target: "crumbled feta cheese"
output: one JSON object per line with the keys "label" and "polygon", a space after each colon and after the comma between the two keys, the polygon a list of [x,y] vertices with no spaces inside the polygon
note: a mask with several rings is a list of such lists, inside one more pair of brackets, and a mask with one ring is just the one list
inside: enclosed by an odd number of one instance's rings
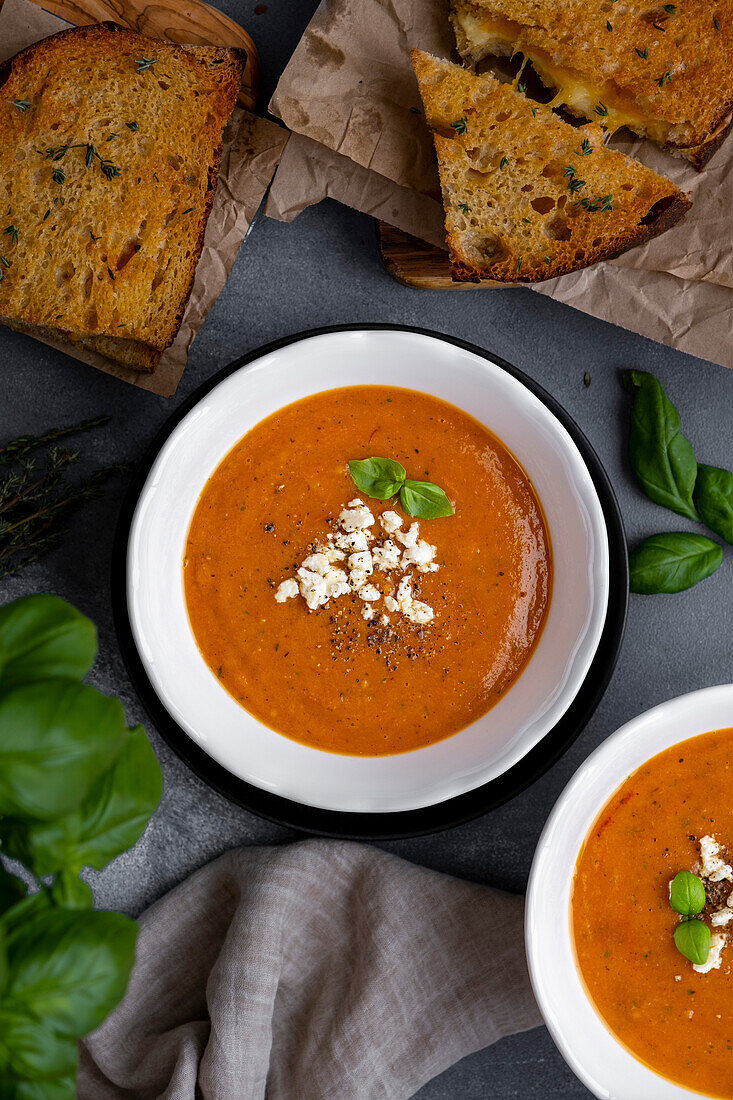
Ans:
{"label": "crumbled feta cheese", "polygon": [[407,547],[402,556],[402,566],[408,568],[413,565],[417,566],[421,572],[427,571],[427,567],[434,559],[437,549],[421,539],[416,545]]}
{"label": "crumbled feta cheese", "polygon": [[369,543],[367,530],[361,529],[360,529],[336,536],[336,546],[343,551],[348,551],[357,552],[367,550]]}
{"label": "crumbled feta cheese", "polygon": [[349,582],[352,589],[359,590],[367,581],[368,574],[364,570],[354,569],[349,574]]}
{"label": "crumbled feta cheese", "polygon": [[424,623],[431,621],[434,616],[433,609],[425,603],[413,598],[410,577],[404,577],[400,583],[397,592],[397,600],[401,611],[411,622]]}
{"label": "crumbled feta cheese", "polygon": [[397,568],[400,563],[400,549],[391,539],[387,539],[382,547],[376,547],[372,552],[373,561],[376,567],[386,571]]}
{"label": "crumbled feta cheese", "polygon": [[348,565],[351,570],[361,570],[370,575],[373,571],[372,554],[368,551],[361,551],[350,555],[348,559]]}
{"label": "crumbled feta cheese", "polygon": [[323,554],[328,560],[331,563],[339,561],[343,561],[346,556],[342,549],[337,549],[330,545],[324,546],[318,545],[317,550],[318,552]]}
{"label": "crumbled feta cheese", "polygon": [[363,506],[365,504],[361,498],[355,498],[348,502],[347,507],[351,508]]}
{"label": "crumbled feta cheese", "polygon": [[300,579],[300,592],[310,610],[314,610],[329,599],[326,589],[326,581],[322,575],[301,567],[297,571],[297,575]]}
{"label": "crumbled feta cheese", "polygon": [[358,499],[350,502],[348,507],[343,509],[339,516],[339,522],[342,528],[347,532],[365,528],[372,526],[375,521],[371,510]]}
{"label": "crumbled feta cheese", "polygon": [[370,605],[366,605],[362,611],[362,618],[367,621],[370,621],[374,617],[375,613],[374,609]]}
{"label": "crumbled feta cheese", "polygon": [[703,974],[707,973],[713,969],[720,968],[722,959],[721,955],[726,942],[725,936],[720,933],[716,933],[711,936],[708,958],[704,964],[693,964],[693,969],[697,972]]}
{"label": "crumbled feta cheese", "polygon": [[725,880],[733,881],[733,868],[720,857],[721,845],[711,836],[703,836],[700,840],[701,862],[701,876],[715,882]]}
{"label": "crumbled feta cheese", "polygon": [[358,594],[361,599],[370,602],[379,600],[381,597],[381,592],[373,584],[369,584],[359,587]]}
{"label": "crumbled feta cheese", "polygon": [[387,610],[392,613],[398,611],[399,605],[396,599],[393,596],[389,595],[385,597],[385,606]]}
{"label": "crumbled feta cheese", "polygon": [[395,537],[406,547],[416,547],[419,537],[419,522],[413,522],[407,532],[399,531],[396,532]]}
{"label": "crumbled feta cheese", "polygon": [[710,918],[712,926],[717,927],[725,926],[733,920],[733,909],[729,908],[725,908],[713,913]]}
{"label": "crumbled feta cheese", "polygon": [[322,553],[314,553],[306,558],[302,563],[302,567],[318,574],[324,576],[330,571],[330,563],[327,556]]}
{"label": "crumbled feta cheese", "polygon": [[348,594],[351,590],[348,581],[347,574],[341,569],[332,569],[325,575],[326,591],[329,598],[336,598]]}
{"label": "crumbled feta cheese", "polygon": [[299,594],[299,587],[297,581],[293,578],[289,578],[282,582],[278,587],[275,594],[275,600],[279,603],[284,603],[287,599],[295,597]]}
{"label": "crumbled feta cheese", "polygon": [[384,530],[389,534],[396,532],[401,526],[401,520],[399,516],[395,511],[387,510],[380,515],[380,523]]}

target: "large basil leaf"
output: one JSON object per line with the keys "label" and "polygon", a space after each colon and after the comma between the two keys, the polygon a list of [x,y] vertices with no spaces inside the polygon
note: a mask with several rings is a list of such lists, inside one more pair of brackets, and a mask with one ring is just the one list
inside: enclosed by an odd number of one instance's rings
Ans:
{"label": "large basil leaf", "polygon": [[629,557],[631,591],[642,594],[675,593],[689,588],[712,574],[720,566],[722,559],[722,546],[702,535],[679,532],[651,536],[635,547]]}
{"label": "large basil leaf", "polygon": [[[159,802],[162,792],[162,778],[158,762],[142,727],[138,726],[129,732],[126,742],[110,769],[95,782],[79,807],[66,816],[42,822],[21,822],[8,830],[6,844],[9,855],[28,863],[37,877],[58,872],[62,867],[76,873],[86,865],[100,869],[115,857],[133,846],[140,837]],[[77,905],[81,901],[73,896],[70,903]]]}
{"label": "large basil leaf", "polygon": [[706,465],[699,465],[694,492],[694,502],[701,517],[706,526],[730,544],[733,544],[733,473],[725,469]]}
{"label": "large basil leaf", "polygon": [[[4,996],[6,1004],[14,1006],[17,1011],[39,1020],[63,1037],[78,1038],[95,1029],[123,996],[134,960],[137,924],[121,914],[101,911],[52,909],[37,914],[8,937],[8,980]],[[63,1067],[55,1072],[57,1076],[68,1071]]]}
{"label": "large basil leaf", "polygon": [[[72,1039],[59,1036],[45,1021],[41,1021],[18,1009],[16,1005],[0,1001],[0,1081],[5,1082],[11,1076],[44,1080],[57,1078],[75,1073],[78,1057],[77,1045]],[[19,1096],[18,1092],[8,1091],[7,1096]],[[6,1095],[0,1086],[0,1095]]]}
{"label": "large basil leaf", "polygon": [[[11,1093],[7,1100],[76,1100],[77,1093],[75,1078],[71,1076],[63,1076],[65,1077],[41,1082],[27,1081],[20,1081],[14,1086],[15,1091]],[[1,1090],[0,1088],[0,1100],[6,1100]]]}
{"label": "large basil leaf", "polygon": [[406,473],[405,468],[395,460],[379,457],[371,457],[363,460],[352,460],[348,462],[350,476],[359,489],[374,499],[388,499],[396,495],[405,479]]}
{"label": "large basil leaf", "polygon": [[697,464],[692,446],[681,433],[679,416],[658,380],[650,373],[639,371],[626,371],[623,375],[624,386],[634,397],[629,448],[632,467],[642,489],[655,502],[693,520],[700,519],[692,497],[697,473]]}
{"label": "large basil leaf", "polygon": [[90,686],[71,680],[58,679],[20,686],[0,695],[0,814],[44,818],[68,812],[77,807],[94,781],[108,768],[122,746],[127,735],[122,707],[119,701],[103,695]]}
{"label": "large basil leaf", "polygon": [[7,910],[26,897],[27,889],[24,883],[17,877],[9,873],[0,865],[0,917]]}
{"label": "large basil leaf", "polygon": [[53,595],[35,595],[16,600],[0,609],[0,687],[6,688],[51,677],[68,677],[82,679],[91,668],[97,652],[97,634],[94,624],[66,601]]}
{"label": "large basil leaf", "polygon": [[710,928],[701,920],[687,920],[677,925],[673,933],[676,946],[681,953],[695,965],[704,965],[708,958],[711,940]]}
{"label": "large basil leaf", "polygon": [[444,491],[439,487],[431,483],[411,480],[407,480],[400,491],[400,501],[404,510],[410,515],[422,518],[437,518],[450,516],[454,514],[454,509]]}

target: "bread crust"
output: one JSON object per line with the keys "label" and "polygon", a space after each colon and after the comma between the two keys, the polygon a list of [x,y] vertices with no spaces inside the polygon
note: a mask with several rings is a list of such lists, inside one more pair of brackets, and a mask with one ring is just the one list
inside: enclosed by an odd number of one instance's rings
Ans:
{"label": "bread crust", "polygon": [[[121,146],[127,155],[122,175],[128,197],[137,178],[136,209],[128,214],[128,201],[116,208],[110,232],[116,243],[103,242],[104,258],[90,262],[78,247],[79,271],[96,261],[97,280],[92,280],[88,309],[84,312],[78,286],[72,285],[68,309],[54,317],[49,284],[43,302],[24,292],[19,278],[9,264],[0,285],[0,314],[23,331],[40,331],[97,351],[135,370],[152,371],[179,330],[193,288],[221,163],[224,128],[235,106],[247,53],[237,48],[183,47],[155,40],[109,22],[64,30],[26,48],[1,66],[0,79],[8,98],[0,106],[0,145],[19,148],[23,156],[39,155],[40,168],[49,164],[41,149],[55,140],[70,143],[77,134],[66,135],[71,124],[61,113],[55,126],[49,128],[44,96],[55,96],[60,105],[74,97],[71,77],[53,71],[71,54],[89,62],[91,69],[110,65],[123,55],[127,60],[125,72],[114,71],[114,79],[123,84],[117,108],[105,98],[99,116],[113,119],[121,133],[112,135],[115,159]],[[20,225],[29,196],[21,190],[9,204],[21,230],[11,262],[26,279],[40,259],[40,244],[34,253],[31,223],[41,221],[41,231],[52,227],[29,211],[25,225]],[[62,167],[79,175],[85,139],[101,163],[108,150],[101,137],[85,137],[94,127],[94,107],[77,113],[82,152],[75,159],[65,151]],[[154,116],[146,131],[154,128],[157,105],[165,112],[165,130],[159,147],[147,133],[133,133],[128,118],[146,110]],[[145,200],[145,187],[152,187],[137,156],[149,154],[150,143],[162,166],[155,174],[155,207]],[[172,100],[165,101],[167,88],[180,104],[180,147],[194,158],[187,189],[184,180],[185,156],[177,153],[176,115]],[[141,68],[129,59],[152,57],[163,79],[141,83]],[[81,223],[87,210],[81,184],[74,194],[73,214]],[[43,203],[63,201],[70,188],[52,193],[47,185]],[[32,106],[19,114],[12,107],[20,93],[31,98]],[[167,225],[173,217],[174,246],[164,255]],[[48,70],[51,78],[38,89],[26,90]],[[190,129],[198,116],[200,131],[191,140]],[[164,296],[160,306],[153,300],[157,287]],[[193,149],[204,150],[205,162],[200,164]],[[124,252],[126,237],[133,241],[129,257]],[[68,204],[59,222],[70,221]],[[188,189],[190,208],[181,209]],[[155,248],[164,263],[155,267]],[[59,214],[59,207],[49,206],[48,214]],[[174,212],[163,216],[165,203]],[[83,88],[90,98],[97,90]],[[186,226],[182,216],[194,215]],[[63,240],[63,225],[55,241]]]}

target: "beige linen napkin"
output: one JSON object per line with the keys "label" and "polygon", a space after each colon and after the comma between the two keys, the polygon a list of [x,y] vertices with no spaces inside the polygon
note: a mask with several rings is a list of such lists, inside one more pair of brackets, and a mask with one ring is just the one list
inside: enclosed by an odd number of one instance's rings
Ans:
{"label": "beige linen napkin", "polygon": [[523,899],[424,869],[377,850],[353,843],[310,840],[279,848],[252,848],[231,852],[199,871],[142,915],[136,967],[124,1002],[82,1046],[78,1100],[195,1100],[373,1100],[407,1098],[452,1063],[506,1035],[541,1023],[530,988],[523,946]]}

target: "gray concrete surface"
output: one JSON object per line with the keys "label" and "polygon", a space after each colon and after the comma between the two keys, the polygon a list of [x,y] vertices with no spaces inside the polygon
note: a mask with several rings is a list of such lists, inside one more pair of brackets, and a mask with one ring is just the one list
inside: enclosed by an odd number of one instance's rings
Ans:
{"label": "gray concrete surface", "polygon": [[[269,340],[315,326],[360,321],[384,321],[425,326],[468,339],[508,359],[544,385],[576,419],[601,456],[618,495],[631,544],[654,531],[692,526],[648,502],[635,485],[624,453],[630,405],[619,383],[619,370],[630,366],[657,373],[682,414],[685,430],[703,462],[730,466],[733,461],[733,372],[675,352],[561,306],[527,290],[438,292],[408,290],[391,281],[379,263],[371,220],[327,201],[288,226],[260,218],[241,252],[229,282],[196,342],[177,397],[170,402],[127,386],[18,334],[0,328],[0,434],[3,439],[107,412],[115,418],[108,430],[86,441],[87,465],[139,459],[152,435],[182,399],[220,367]],[[716,576],[675,597],[632,597],[622,656],[600,707],[572,750],[539,782],[508,805],[471,824],[437,836],[382,845],[408,859],[450,873],[516,891],[523,891],[537,837],[557,796],[580,763],[613,730],[639,712],[675,695],[733,679],[731,629],[732,550]],[[182,765],[147,723],[166,776],[164,800],[141,844],[93,879],[99,904],[135,914],[201,864],[234,845],[286,843],[293,835],[247,814],[210,791]],[[0,602],[31,592],[52,591],[69,598],[99,624],[101,645],[94,680],[102,689],[121,696],[131,723],[146,720],[124,671],[113,631],[109,597],[110,549],[123,482],[119,481],[75,519],[63,546],[45,561],[0,584]],[[464,1060],[420,1091],[421,1100],[540,1100],[589,1096],[565,1065],[544,1029],[536,1029]],[[275,0],[261,16],[240,0],[219,0],[219,5],[249,28],[259,44],[265,75],[263,103],[315,6],[313,0]],[[585,371],[591,374],[591,388],[582,385]]]}

